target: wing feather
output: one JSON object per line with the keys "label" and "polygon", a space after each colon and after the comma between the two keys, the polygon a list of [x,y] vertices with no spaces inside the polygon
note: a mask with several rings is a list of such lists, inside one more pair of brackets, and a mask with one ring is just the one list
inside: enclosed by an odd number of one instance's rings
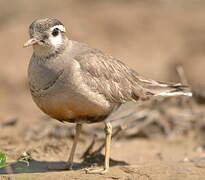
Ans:
{"label": "wing feather", "polygon": [[93,52],[85,53],[74,58],[79,62],[81,69],[84,82],[88,85],[91,90],[99,93],[104,95],[107,100],[114,103],[124,103],[128,101],[135,101],[144,96],[146,96],[143,89],[136,81],[136,77],[137,73],[127,67],[120,61],[112,57],[113,56],[103,54],[101,51],[96,50]]}
{"label": "wing feather", "polygon": [[75,57],[75,59],[79,62],[81,69],[82,76],[84,81],[92,91],[102,94],[109,102],[114,103],[124,103],[128,101],[146,100],[153,96],[170,96],[183,95],[190,96],[190,92],[189,87],[180,84],[168,83],[160,82],[145,78],[141,76],[135,71],[125,66],[125,64],[109,55],[105,54],[99,50],[93,49],[88,52],[84,52],[84,53]]}

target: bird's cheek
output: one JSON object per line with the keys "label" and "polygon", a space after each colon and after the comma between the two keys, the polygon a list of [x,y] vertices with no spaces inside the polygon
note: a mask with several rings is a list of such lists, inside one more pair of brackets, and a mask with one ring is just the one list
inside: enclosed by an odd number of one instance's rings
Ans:
{"label": "bird's cheek", "polygon": [[60,35],[56,37],[51,37],[49,38],[50,42],[52,45],[52,46],[57,47],[62,44],[62,37]]}

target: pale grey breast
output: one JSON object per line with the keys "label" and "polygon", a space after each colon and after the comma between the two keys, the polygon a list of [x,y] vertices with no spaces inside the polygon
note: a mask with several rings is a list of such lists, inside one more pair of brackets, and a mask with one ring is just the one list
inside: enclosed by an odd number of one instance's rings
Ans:
{"label": "pale grey breast", "polygon": [[75,42],[70,41],[70,44],[63,54],[59,55],[58,57],[47,59],[42,59],[34,55],[31,59],[28,70],[29,85],[31,90],[32,97],[36,103],[44,112],[53,117],[60,120],[64,120],[74,118],[85,116],[103,116],[109,113],[112,109],[114,105],[108,101],[103,95],[91,90],[89,86],[85,82],[83,77],[83,73],[79,64],[74,57],[83,53],[90,51],[86,44],[79,44]]}

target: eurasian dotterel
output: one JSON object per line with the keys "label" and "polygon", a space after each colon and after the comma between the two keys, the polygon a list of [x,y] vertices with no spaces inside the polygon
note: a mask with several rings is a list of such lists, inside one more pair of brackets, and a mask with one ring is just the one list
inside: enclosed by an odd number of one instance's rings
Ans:
{"label": "eurasian dotterel", "polygon": [[96,49],[89,47],[87,44],[71,40],[66,34],[66,28],[59,20],[51,18],[42,18],[34,21],[29,28],[30,39],[24,45],[24,47],[33,46],[33,52],[28,69],[28,80],[31,93],[33,100],[41,110],[51,117],[61,121],[66,121],[72,123],[76,123],[76,133],[68,162],[68,168],[72,168],[74,154],[81,129],[84,123],[92,123],[104,121],[105,125],[105,160],[103,169],[86,169],[87,173],[98,173],[103,174],[108,171],[109,165],[110,145],[111,141],[112,129],[111,123],[106,119],[112,111],[121,105],[127,102],[132,101],[146,100],[152,97],[184,95],[188,96],[192,95],[188,87],[180,84],[175,84],[160,82],[145,78],[141,76],[136,72],[117,59]]}

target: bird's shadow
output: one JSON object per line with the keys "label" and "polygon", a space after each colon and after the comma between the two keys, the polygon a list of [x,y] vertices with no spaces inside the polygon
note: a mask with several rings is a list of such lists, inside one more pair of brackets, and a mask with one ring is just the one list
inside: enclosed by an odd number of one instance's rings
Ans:
{"label": "bird's shadow", "polygon": [[[59,169],[59,167],[66,167],[67,163],[62,161],[56,162],[31,160],[29,163],[30,164],[27,164],[23,162],[17,162],[9,164],[7,167],[1,168],[0,169],[0,174],[11,174],[30,173],[41,173],[52,172],[61,171],[64,169]],[[73,166],[73,170],[78,170],[95,165],[96,166],[102,166],[104,163],[104,155],[101,154],[101,153],[94,156],[88,156],[80,163],[74,163]],[[111,159],[110,160],[110,166],[118,166],[127,165],[129,164],[123,161],[119,161]]]}

